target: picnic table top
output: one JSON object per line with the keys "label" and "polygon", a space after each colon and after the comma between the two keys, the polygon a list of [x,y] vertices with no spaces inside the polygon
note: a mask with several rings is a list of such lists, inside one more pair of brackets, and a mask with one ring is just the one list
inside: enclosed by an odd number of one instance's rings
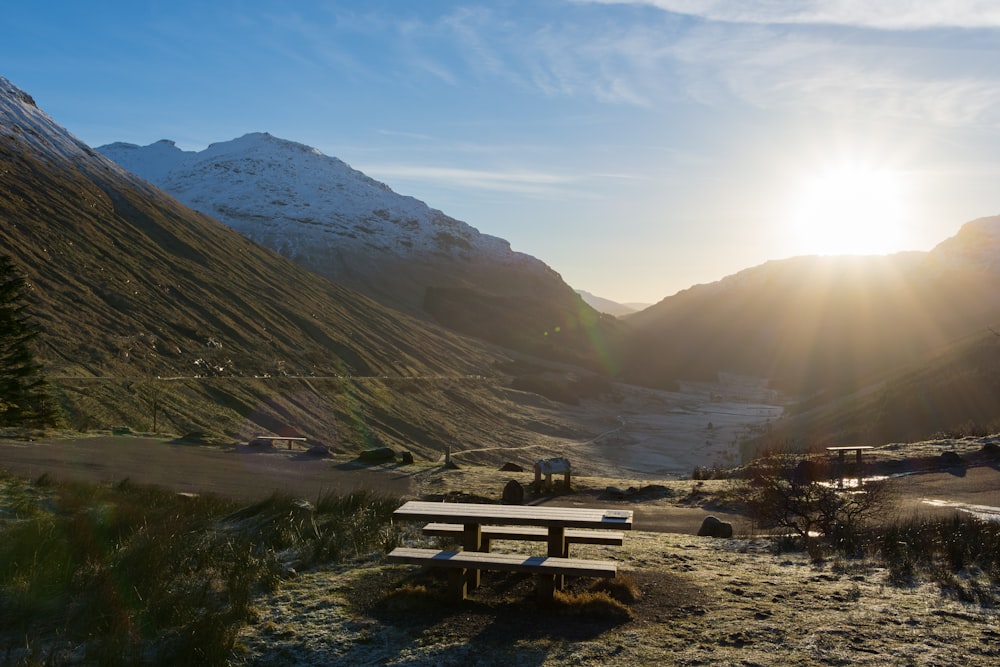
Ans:
{"label": "picnic table top", "polygon": [[393,512],[395,516],[416,520],[439,521],[468,524],[524,525],[555,527],[632,530],[633,512],[629,510],[590,508],[545,507],[526,505],[508,505],[409,501]]}
{"label": "picnic table top", "polygon": [[874,446],[856,445],[852,446],[836,446],[826,447],[826,451],[854,451],[867,450],[874,449]]}

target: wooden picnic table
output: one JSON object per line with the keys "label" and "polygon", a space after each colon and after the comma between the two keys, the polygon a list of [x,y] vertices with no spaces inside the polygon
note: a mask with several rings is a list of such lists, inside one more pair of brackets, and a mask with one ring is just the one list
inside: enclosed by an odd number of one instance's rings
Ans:
{"label": "wooden picnic table", "polygon": [[484,551],[482,529],[484,525],[513,525],[546,527],[548,531],[548,556],[561,557],[566,553],[565,530],[570,528],[632,530],[633,512],[629,510],[619,510],[512,505],[408,501],[394,512],[395,516],[408,519],[460,524],[464,526],[462,541],[463,548],[468,551]]}
{"label": "wooden picnic table", "polygon": [[[543,571],[553,568],[582,567],[589,561],[569,559],[566,534],[567,529],[584,529],[624,531],[632,529],[633,515],[632,510],[624,510],[460,503],[408,501],[393,513],[398,518],[463,525],[462,548],[470,556],[462,557],[460,552],[422,553],[417,555],[416,550],[397,549],[390,555],[407,562],[423,562],[430,565],[444,566],[460,557],[468,567],[467,576],[463,576],[459,597],[464,598],[466,584],[473,589],[479,586],[480,569],[497,569],[500,565],[495,554],[489,554],[489,540],[483,537],[483,526],[543,526],[547,531],[547,557],[540,560],[536,558],[524,560],[517,566],[523,571]],[[552,575],[550,584],[545,587],[550,596],[552,587],[562,588],[562,573]],[[606,576],[613,576],[615,569],[609,566]],[[484,555],[477,559],[470,555],[475,552]],[[598,566],[603,564],[594,560],[592,564]],[[442,557],[446,553],[451,553],[447,558]]]}

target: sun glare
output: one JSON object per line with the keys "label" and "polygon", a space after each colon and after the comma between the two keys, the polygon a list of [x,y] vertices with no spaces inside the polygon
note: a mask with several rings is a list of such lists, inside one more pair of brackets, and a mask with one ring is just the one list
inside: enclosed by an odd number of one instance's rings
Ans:
{"label": "sun glare", "polygon": [[865,166],[843,164],[832,166],[808,179],[803,184],[792,213],[791,230],[799,254],[849,255],[886,254],[900,250],[903,243],[904,200],[899,177],[893,172]]}

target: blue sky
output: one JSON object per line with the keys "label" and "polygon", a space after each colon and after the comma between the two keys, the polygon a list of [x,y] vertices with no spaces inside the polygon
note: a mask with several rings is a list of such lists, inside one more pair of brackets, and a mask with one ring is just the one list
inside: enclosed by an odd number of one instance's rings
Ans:
{"label": "blue sky", "polygon": [[254,0],[88,2],[7,0],[0,13],[0,74],[27,92],[58,122],[92,147],[119,140],[145,145],[167,137],[189,151],[259,130],[315,147],[384,182],[547,262],[575,287],[621,301],[655,301],[692,285],[716,280],[764,261],[802,254],[874,253],[929,249],[973,218],[1000,214],[1000,2],[981,0],[855,2],[851,0],[721,0],[420,2],[285,2]]}

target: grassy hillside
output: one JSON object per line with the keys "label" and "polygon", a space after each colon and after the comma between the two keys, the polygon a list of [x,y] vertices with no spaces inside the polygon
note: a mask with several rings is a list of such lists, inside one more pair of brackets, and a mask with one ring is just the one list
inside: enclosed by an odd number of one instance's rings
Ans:
{"label": "grassy hillside", "polygon": [[347,451],[382,443],[436,456],[449,444],[492,445],[530,440],[533,426],[517,418],[510,394],[497,380],[496,363],[509,360],[503,351],[385,308],[350,290],[336,286],[212,220],[191,211],[97,157],[68,161],[38,154],[15,133],[0,137],[0,241],[30,283],[30,310],[42,329],[38,353],[55,387],[68,426],[81,429],[119,426],[181,434],[199,430],[212,438],[233,438],[292,426],[318,441]]}

